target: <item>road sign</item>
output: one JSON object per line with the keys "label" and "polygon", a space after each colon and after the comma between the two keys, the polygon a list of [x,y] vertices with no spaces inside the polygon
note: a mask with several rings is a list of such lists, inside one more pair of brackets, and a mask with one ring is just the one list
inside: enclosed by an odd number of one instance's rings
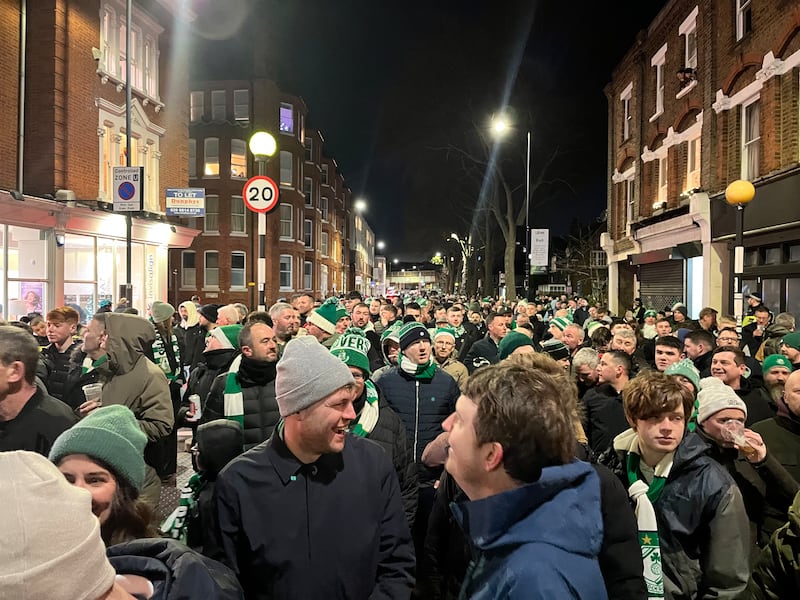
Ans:
{"label": "road sign", "polygon": [[205,217],[205,188],[168,188],[166,191],[166,216],[192,217]]}
{"label": "road sign", "polygon": [[277,205],[279,196],[279,189],[275,181],[268,177],[262,175],[258,175],[250,178],[245,184],[242,192],[244,201],[247,207],[254,212],[267,213],[274,209]]}
{"label": "road sign", "polygon": [[144,167],[113,167],[113,207],[115,212],[133,212],[143,210],[143,191],[144,171]]}

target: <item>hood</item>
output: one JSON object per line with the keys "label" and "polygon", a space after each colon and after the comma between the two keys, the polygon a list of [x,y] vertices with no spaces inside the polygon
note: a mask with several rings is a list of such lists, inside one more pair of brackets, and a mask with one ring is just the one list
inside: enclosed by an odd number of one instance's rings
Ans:
{"label": "hood", "polygon": [[145,357],[152,353],[152,346],[156,338],[154,326],[143,317],[122,313],[108,313],[105,318],[107,337],[106,350],[110,362],[116,373],[121,374],[131,371],[140,358]]}
{"label": "hood", "polygon": [[567,465],[544,468],[540,480],[481,500],[450,504],[457,521],[473,544],[481,550],[496,550],[532,542],[549,544],[571,553],[591,557],[598,556],[603,538],[599,477],[588,463],[576,461]]}
{"label": "hood", "polygon": [[226,419],[218,419],[200,425],[197,430],[196,441],[202,465],[202,470],[207,479],[214,481],[220,471],[232,460],[242,453],[244,441],[242,428],[238,422]]}
{"label": "hood", "polygon": [[682,467],[691,463],[700,456],[709,455],[712,448],[712,444],[703,439],[697,432],[687,432],[682,440],[676,449],[672,473],[678,473]]}

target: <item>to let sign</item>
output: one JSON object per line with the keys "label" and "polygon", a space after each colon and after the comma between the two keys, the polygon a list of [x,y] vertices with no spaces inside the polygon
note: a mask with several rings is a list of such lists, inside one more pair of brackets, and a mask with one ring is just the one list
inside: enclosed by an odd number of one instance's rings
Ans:
{"label": "to let sign", "polygon": [[144,167],[113,167],[113,207],[115,212],[134,212],[143,210],[144,203],[143,194]]}
{"label": "to let sign", "polygon": [[205,217],[205,188],[168,188],[166,191],[166,216],[191,217]]}

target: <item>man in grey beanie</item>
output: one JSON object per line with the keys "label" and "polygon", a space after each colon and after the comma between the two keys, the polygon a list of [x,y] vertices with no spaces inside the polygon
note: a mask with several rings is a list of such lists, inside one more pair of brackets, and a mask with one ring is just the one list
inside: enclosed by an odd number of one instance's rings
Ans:
{"label": "man in grey beanie", "polygon": [[347,432],[354,418],[354,381],[348,366],[309,335],[289,340],[277,365],[276,396],[282,419],[271,438],[235,459],[221,472],[216,489],[217,513],[224,561],[236,571],[247,598],[313,598],[329,596],[352,598],[409,598],[414,584],[414,551],[402,504],[397,476],[387,454],[376,444]]}

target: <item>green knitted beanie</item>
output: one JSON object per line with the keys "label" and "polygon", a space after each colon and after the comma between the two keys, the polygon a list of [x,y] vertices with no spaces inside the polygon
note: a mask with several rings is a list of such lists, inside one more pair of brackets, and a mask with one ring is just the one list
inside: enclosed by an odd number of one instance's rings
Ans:
{"label": "green knitted beanie", "polygon": [[498,345],[498,359],[503,360],[509,356],[518,348],[525,346],[529,346],[534,347],[532,340],[530,337],[522,333],[514,331],[510,331],[501,339]]}
{"label": "green knitted beanie", "polygon": [[147,439],[130,409],[121,405],[110,405],[97,408],[71,428],[65,431],[55,440],[49,455],[50,461],[57,465],[66,456],[76,454],[84,454],[92,458],[99,459],[113,470],[115,476],[124,478],[138,490],[142,489],[145,477],[145,465],[143,454]]}
{"label": "green knitted beanie", "polygon": [[331,353],[342,360],[346,365],[360,368],[368,376],[371,374],[368,355],[371,345],[363,330],[357,327],[348,327],[342,335],[338,337],[331,349]]}

